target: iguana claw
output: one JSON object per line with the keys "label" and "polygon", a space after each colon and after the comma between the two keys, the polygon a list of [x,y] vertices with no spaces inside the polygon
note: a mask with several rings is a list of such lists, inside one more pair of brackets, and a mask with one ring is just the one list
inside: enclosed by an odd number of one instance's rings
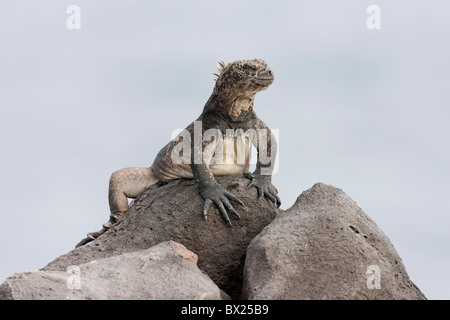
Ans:
{"label": "iguana claw", "polygon": [[260,175],[258,174],[253,174],[249,172],[245,172],[244,177],[249,179],[252,181],[248,184],[247,189],[254,185],[258,191],[258,200],[264,196],[279,207],[281,205],[281,201],[277,193],[276,188],[272,185],[271,180],[271,176]]}
{"label": "iguana claw", "polygon": [[205,200],[202,212],[203,219],[207,221],[207,214],[213,202],[215,204],[224,219],[230,227],[233,226],[231,222],[226,209],[227,209],[240,219],[240,216],[231,204],[228,199],[230,199],[238,203],[242,206],[244,206],[243,202],[239,199],[229,192],[224,189],[228,186],[232,184],[225,185],[225,187],[219,184],[206,186],[201,191],[201,195]]}

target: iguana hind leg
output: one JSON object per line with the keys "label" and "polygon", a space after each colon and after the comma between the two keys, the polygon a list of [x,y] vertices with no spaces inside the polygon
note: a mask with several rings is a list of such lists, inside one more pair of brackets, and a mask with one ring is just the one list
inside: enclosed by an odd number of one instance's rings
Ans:
{"label": "iguana hind leg", "polygon": [[121,169],[113,173],[110,179],[108,196],[111,215],[109,221],[102,226],[109,228],[113,224],[122,218],[129,208],[128,202],[128,198],[134,199],[151,185],[158,181],[153,174],[151,168],[133,167]]}
{"label": "iguana hind leg", "polygon": [[107,231],[111,226],[122,218],[129,209],[128,198],[134,199],[137,197],[151,185],[158,181],[153,174],[151,168],[135,167],[129,167],[118,170],[112,174],[109,183],[109,192],[108,192],[110,211],[111,212],[109,221],[103,224],[103,228],[101,230],[87,234],[87,238],[83,239],[76,247],[81,246],[95,239],[99,236]]}

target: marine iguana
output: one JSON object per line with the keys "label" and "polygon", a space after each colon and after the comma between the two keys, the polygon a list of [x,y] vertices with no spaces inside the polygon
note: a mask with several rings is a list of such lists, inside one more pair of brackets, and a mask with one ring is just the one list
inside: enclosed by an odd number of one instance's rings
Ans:
{"label": "marine iguana", "polygon": [[[160,150],[150,168],[136,167],[123,168],[112,174],[109,183],[109,203],[111,212],[109,221],[105,223],[100,231],[89,233],[76,247],[86,244],[105,232],[115,223],[120,220],[129,209],[128,198],[134,199],[152,184],[183,178],[194,179],[200,194],[205,199],[202,214],[206,221],[209,207],[214,203],[227,223],[232,225],[226,209],[239,218],[241,218],[228,199],[244,206],[241,200],[229,192],[215,180],[214,176],[231,175],[243,175],[251,180],[248,187],[255,186],[258,190],[258,199],[265,197],[279,207],[281,202],[271,181],[271,176],[276,154],[276,142],[270,129],[263,121],[259,119],[253,109],[255,96],[257,92],[267,89],[274,81],[273,71],[261,58],[252,60],[238,60],[227,64],[220,62],[217,68],[217,79],[212,93],[203,110],[202,114],[174,139]],[[255,172],[249,174],[251,148],[252,144],[257,148],[258,156]]]}

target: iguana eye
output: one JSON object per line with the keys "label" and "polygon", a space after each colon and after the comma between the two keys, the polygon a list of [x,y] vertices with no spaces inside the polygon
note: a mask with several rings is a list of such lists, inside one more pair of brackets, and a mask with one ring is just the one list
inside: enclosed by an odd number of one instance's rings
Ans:
{"label": "iguana eye", "polygon": [[256,72],[258,69],[257,67],[253,65],[248,65],[248,64],[244,66],[243,69],[243,70],[252,72]]}

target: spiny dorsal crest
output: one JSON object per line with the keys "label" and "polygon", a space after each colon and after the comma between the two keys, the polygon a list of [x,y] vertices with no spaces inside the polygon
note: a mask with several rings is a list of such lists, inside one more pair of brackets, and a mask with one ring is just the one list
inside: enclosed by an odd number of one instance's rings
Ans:
{"label": "spiny dorsal crest", "polygon": [[267,67],[267,66],[266,62],[262,59],[254,59],[252,60],[237,60],[233,62],[229,63],[225,63],[224,61],[219,61],[217,67],[216,66],[217,73],[213,73],[216,77],[215,81],[217,81],[220,76],[228,66],[234,64],[241,68],[245,66],[246,65],[252,65],[257,68],[259,69]]}
{"label": "spiny dorsal crest", "polygon": [[215,82],[219,78],[223,71],[225,69],[228,64],[227,64],[223,61],[219,61],[217,67],[216,66],[217,73],[214,73],[214,74],[216,77]]}

